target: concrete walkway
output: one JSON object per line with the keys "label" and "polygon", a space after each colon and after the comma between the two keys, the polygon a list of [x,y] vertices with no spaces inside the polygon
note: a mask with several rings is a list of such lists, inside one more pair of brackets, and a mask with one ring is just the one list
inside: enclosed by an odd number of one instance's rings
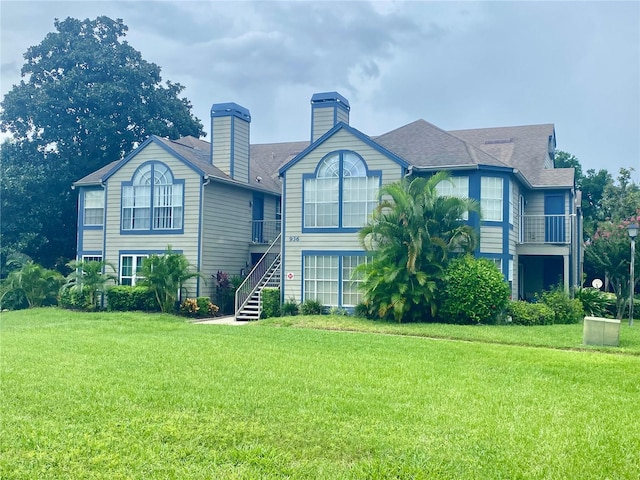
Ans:
{"label": "concrete walkway", "polygon": [[237,321],[234,315],[226,316],[211,318],[195,321],[192,323],[197,324],[220,325],[245,325],[249,322],[243,321]]}

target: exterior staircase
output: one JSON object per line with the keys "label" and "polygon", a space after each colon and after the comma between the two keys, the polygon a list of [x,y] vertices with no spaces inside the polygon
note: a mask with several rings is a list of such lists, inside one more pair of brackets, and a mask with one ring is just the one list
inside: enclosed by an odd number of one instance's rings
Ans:
{"label": "exterior staircase", "polygon": [[264,288],[273,287],[280,287],[281,256],[280,253],[280,236],[278,236],[238,288],[235,297],[235,316],[237,321],[251,321],[259,319],[262,311],[262,304],[261,293]]}

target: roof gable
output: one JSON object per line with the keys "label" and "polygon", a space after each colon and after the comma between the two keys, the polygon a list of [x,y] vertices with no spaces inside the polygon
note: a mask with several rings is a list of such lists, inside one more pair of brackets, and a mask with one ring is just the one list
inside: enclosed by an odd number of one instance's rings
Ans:
{"label": "roof gable", "polygon": [[369,146],[387,157],[404,168],[409,168],[409,163],[395,153],[391,151],[384,146],[373,140],[368,136],[343,122],[338,122],[337,124],[289,161],[280,167],[279,174],[282,175],[290,168],[314,150],[319,146],[338,132],[343,130],[348,132]]}
{"label": "roof gable", "polygon": [[201,175],[204,175],[204,171],[187,158],[186,158],[165,142],[166,140],[153,135],[148,138],[137,148],[121,160],[109,165],[115,165],[104,173],[100,178],[100,182],[105,182],[121,168],[133,159],[147,147],[151,144],[157,145],[171,155]]}

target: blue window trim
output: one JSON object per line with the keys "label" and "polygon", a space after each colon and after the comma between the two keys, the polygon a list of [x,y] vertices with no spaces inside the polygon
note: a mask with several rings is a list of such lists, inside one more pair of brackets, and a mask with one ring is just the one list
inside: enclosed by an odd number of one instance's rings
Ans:
{"label": "blue window trim", "polygon": [[[84,231],[103,231],[103,237],[105,231],[104,224],[106,223],[107,203],[107,192],[105,188],[101,187],[80,187],[78,193],[79,199],[78,197],[77,227],[76,252],[80,252],[83,251],[84,245]],[[84,226],[84,192],[88,190],[102,190],[104,194],[103,221],[103,225],[94,225]]]}
{"label": "blue window trim", "polygon": [[[334,256],[338,257],[338,307],[342,308],[342,300],[343,290],[342,286],[343,280],[343,257],[350,256],[368,256],[373,254],[373,252],[362,250],[301,250],[301,269],[300,276],[301,280],[300,285],[300,295],[301,301],[304,301],[305,295],[304,287],[305,283],[304,271],[305,267],[305,262],[304,260],[306,256]],[[353,307],[345,307],[349,309]]]}
{"label": "blue window trim", "polygon": [[79,250],[76,256],[77,260],[81,260],[83,256],[100,256],[104,258],[103,252],[98,250]]}
{"label": "blue window trim", "polygon": [[[185,179],[175,179],[173,172],[166,164],[158,160],[150,160],[138,166],[132,176],[131,180],[122,182],[120,188],[120,206],[119,227],[121,235],[164,235],[175,234],[179,235],[184,233],[185,217]],[[153,229],[153,222],[154,196],[154,185],[153,181],[155,172],[155,165],[162,165],[168,169],[173,179],[173,185],[182,185],[182,226],[178,229]],[[133,179],[139,170],[149,164],[151,165],[151,179],[152,179],[150,195],[150,221],[148,229],[122,229],[122,194],[124,187],[133,186]]]}
{"label": "blue window trim", "polygon": [[[382,182],[382,170],[369,170],[368,165],[361,155],[351,150],[342,149],[335,150],[325,155],[318,163],[313,173],[302,174],[302,205],[301,228],[302,233],[354,233],[359,231],[363,227],[342,227],[343,217],[343,162],[344,154],[352,154],[358,157],[362,162],[365,168],[366,177],[378,177],[378,189],[380,189]],[[339,172],[341,173],[338,179],[338,227],[305,227],[305,181],[308,179],[313,179],[317,178],[318,171],[324,160],[335,155],[339,155]]]}

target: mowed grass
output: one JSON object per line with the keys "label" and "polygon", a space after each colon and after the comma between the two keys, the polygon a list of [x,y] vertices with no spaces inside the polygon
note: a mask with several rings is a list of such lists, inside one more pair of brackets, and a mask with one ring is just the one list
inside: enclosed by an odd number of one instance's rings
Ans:
{"label": "mowed grass", "polygon": [[[425,336],[393,335],[283,327],[269,321],[244,326],[196,325],[172,316],[131,313],[84,314],[51,309],[3,313],[0,319],[0,422],[0,477],[9,479],[58,478],[222,478],[226,479],[285,478],[333,479],[386,478],[517,478],[636,479],[640,470],[638,412],[640,401],[640,359],[633,344],[610,352],[563,350],[471,341],[432,339]],[[497,342],[508,327],[476,327],[496,331]],[[635,335],[636,327],[623,330],[622,338]],[[521,329],[522,337],[534,337],[530,329]],[[354,320],[331,316],[329,321],[348,322]],[[582,330],[572,325],[580,344]]]}

